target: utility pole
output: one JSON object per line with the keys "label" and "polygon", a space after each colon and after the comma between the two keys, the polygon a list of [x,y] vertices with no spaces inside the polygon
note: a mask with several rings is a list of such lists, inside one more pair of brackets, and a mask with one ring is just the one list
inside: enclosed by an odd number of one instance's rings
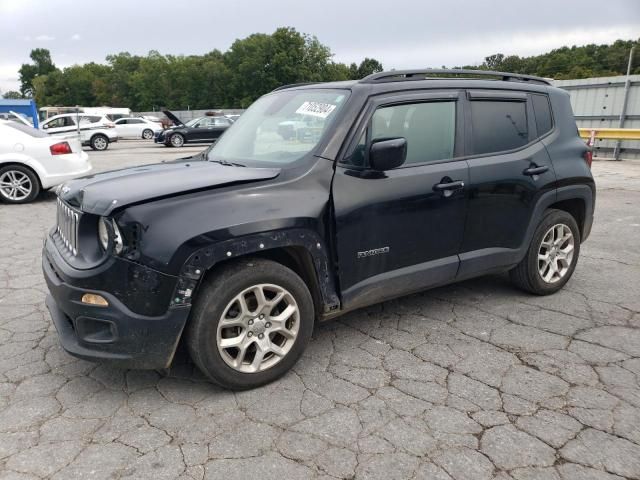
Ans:
{"label": "utility pole", "polygon": [[[635,46],[633,46],[630,51],[627,71],[624,92],[622,109],[620,115],[618,128],[623,128],[626,115],[628,99],[630,88],[630,76],[632,68],[633,54],[634,54]],[[614,160],[620,160],[621,140],[617,140],[616,143],[613,154]]]}

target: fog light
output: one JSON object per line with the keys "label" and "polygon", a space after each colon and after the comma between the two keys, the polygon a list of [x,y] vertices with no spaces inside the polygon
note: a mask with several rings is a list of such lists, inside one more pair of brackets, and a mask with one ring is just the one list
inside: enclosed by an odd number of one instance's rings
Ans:
{"label": "fog light", "polygon": [[107,300],[103,297],[97,294],[85,293],[81,299],[82,303],[100,306],[108,306],[109,304]]}

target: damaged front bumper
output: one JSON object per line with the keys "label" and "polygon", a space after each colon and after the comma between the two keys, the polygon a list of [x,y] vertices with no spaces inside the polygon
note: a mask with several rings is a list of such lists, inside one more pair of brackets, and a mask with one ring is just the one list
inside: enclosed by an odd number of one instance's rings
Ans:
{"label": "damaged front bumper", "polygon": [[[46,304],[58,332],[61,345],[71,355],[91,361],[105,361],[124,368],[143,369],[161,369],[170,365],[190,310],[190,305],[165,307],[169,302],[165,292],[171,292],[175,287],[177,279],[123,259],[113,259],[101,267],[91,270],[78,270],[68,265],[57,250],[52,239],[48,235],[43,250],[42,267],[50,293],[47,297]],[[108,301],[108,306],[93,305],[81,302],[85,293],[99,295]],[[145,289],[137,279],[145,279]]]}

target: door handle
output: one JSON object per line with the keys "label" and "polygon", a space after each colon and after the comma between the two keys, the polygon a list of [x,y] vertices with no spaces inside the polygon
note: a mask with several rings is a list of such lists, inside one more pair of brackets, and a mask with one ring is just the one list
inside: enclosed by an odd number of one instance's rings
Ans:
{"label": "door handle", "polygon": [[458,190],[464,188],[465,185],[463,181],[449,181],[444,183],[439,183],[433,186],[433,190],[438,192]]}
{"label": "door handle", "polygon": [[534,165],[528,168],[523,171],[523,174],[529,176],[539,175],[548,171],[550,167],[546,166],[538,166],[534,164]]}

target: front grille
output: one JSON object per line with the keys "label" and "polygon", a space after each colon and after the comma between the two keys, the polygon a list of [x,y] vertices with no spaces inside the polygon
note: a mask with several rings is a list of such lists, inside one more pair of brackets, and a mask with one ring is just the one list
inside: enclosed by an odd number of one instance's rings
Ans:
{"label": "front grille", "polygon": [[65,246],[74,256],[77,255],[78,250],[78,228],[81,216],[81,213],[71,208],[58,198],[57,203],[57,232]]}

